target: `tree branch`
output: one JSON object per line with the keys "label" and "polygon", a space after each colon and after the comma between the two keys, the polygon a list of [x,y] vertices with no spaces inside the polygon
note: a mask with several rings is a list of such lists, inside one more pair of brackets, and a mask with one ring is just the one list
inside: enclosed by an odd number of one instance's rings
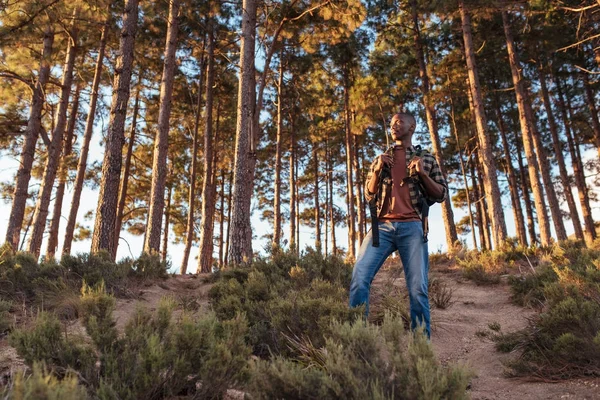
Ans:
{"label": "tree branch", "polygon": [[42,6],[42,7],[32,14],[28,16],[28,18],[16,25],[11,27],[7,27],[7,28],[0,31],[0,40],[3,40],[7,36],[15,32],[29,24],[39,15],[44,12],[55,4],[62,0],[53,0],[46,4]]}

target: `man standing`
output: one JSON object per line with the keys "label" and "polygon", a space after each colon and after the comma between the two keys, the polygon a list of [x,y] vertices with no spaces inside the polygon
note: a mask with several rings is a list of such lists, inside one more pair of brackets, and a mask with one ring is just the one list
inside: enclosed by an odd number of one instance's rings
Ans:
{"label": "man standing", "polygon": [[372,204],[376,202],[378,223],[376,233],[371,229],[363,241],[359,250],[354,268],[350,289],[350,306],[354,307],[365,304],[368,315],[370,286],[376,274],[389,255],[398,249],[402,262],[409,294],[411,322],[412,330],[423,323],[428,337],[430,336],[430,309],[428,297],[428,272],[429,268],[427,238],[427,213],[430,204],[444,202],[448,192],[447,184],[433,155],[412,146],[412,138],[416,125],[415,119],[411,114],[400,113],[393,116],[391,123],[391,131],[394,146],[376,158],[372,164],[366,182],[365,192],[367,200]]}

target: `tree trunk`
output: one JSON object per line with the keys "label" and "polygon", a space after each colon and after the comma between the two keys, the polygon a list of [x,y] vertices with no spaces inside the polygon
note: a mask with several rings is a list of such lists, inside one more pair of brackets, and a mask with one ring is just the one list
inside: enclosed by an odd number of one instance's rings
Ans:
{"label": "tree trunk", "polygon": [[550,100],[549,92],[547,86],[545,74],[542,65],[538,69],[538,73],[541,89],[543,102],[553,143],[553,147],[565,196],[568,206],[571,219],[573,224],[575,235],[578,240],[584,240],[583,231],[580,220],[579,215],[571,188],[570,182],[563,155],[563,145],[559,138],[558,131]]}
{"label": "tree trunk", "polygon": [[225,238],[226,240],[225,247],[224,264],[228,266],[229,260],[230,237],[231,216],[233,192],[233,171],[230,172],[229,179],[229,186],[227,204],[227,229]]}
{"label": "tree trunk", "polygon": [[219,268],[221,269],[224,264],[224,258],[223,260],[224,252],[224,226],[225,216],[224,212],[225,212],[224,206],[225,192],[225,170],[221,170],[221,180],[220,203],[220,207],[219,211],[220,217],[219,242]]}
{"label": "tree trunk", "polygon": [[198,271],[202,273],[210,273],[213,260],[213,248],[214,244],[213,240],[216,184],[212,178],[215,166],[213,164],[213,99],[215,75],[214,70],[214,48],[215,44],[214,31],[212,27],[212,22],[208,22],[211,26],[208,39],[208,58],[206,88],[205,124],[204,141],[204,174],[201,205],[201,211],[200,247]]}
{"label": "tree trunk", "polygon": [[353,188],[352,163],[353,154],[352,145],[352,137],[350,122],[350,114],[349,93],[350,87],[347,66],[344,66],[344,102],[345,124],[345,138],[346,158],[347,198],[348,216],[347,220],[348,226],[348,254],[350,258],[355,259],[355,248],[356,236],[355,223],[356,217],[354,207],[355,202]]}
{"label": "tree trunk", "polygon": [[328,141],[328,133],[326,137],[325,148],[325,208],[323,217],[324,223],[324,236],[323,234],[324,242],[324,254],[328,256],[328,245],[329,237],[328,239],[329,231],[328,227],[329,205],[329,185],[328,160],[329,156]]}
{"label": "tree trunk", "polygon": [[463,36],[464,40],[470,90],[473,102],[478,136],[478,140],[482,155],[483,167],[483,182],[485,189],[485,193],[490,209],[494,245],[498,248],[502,246],[507,236],[506,226],[503,211],[501,200],[501,195],[498,182],[496,165],[493,157],[491,139],[488,133],[484,104],[481,92],[475,56],[475,50],[473,45],[471,29],[471,21],[470,16],[464,6],[464,0],[459,0],[459,6],[461,15]]}
{"label": "tree trunk", "polygon": [[128,182],[130,174],[132,154],[136,136],[137,120],[139,109],[139,101],[142,82],[141,74],[138,78],[138,88],[134,104],[132,119],[128,144],[123,171],[123,176],[121,181],[118,205],[116,215],[116,220],[114,238],[114,242],[112,250],[112,258],[116,259],[122,225],[124,210],[128,187]]}
{"label": "tree trunk", "polygon": [[122,160],[122,150],[124,139],[124,127],[130,91],[130,85],[133,61],[135,37],[138,17],[138,0],[127,0],[125,6],[119,52],[120,56],[117,60],[113,85],[113,93],[108,133],[105,145],[106,149],[102,166],[102,177],[91,248],[91,253],[96,253],[102,250],[107,250],[111,255],[114,242],[114,237],[116,218],[116,212]]}
{"label": "tree trunk", "polygon": [[32,232],[28,248],[28,251],[36,256],[39,256],[44,232],[46,227],[49,205],[62,151],[67,116],[67,112],[71,90],[77,45],[77,30],[74,22],[79,10],[76,8],[73,12],[70,36],[66,56],[61,85],[61,93],[57,113],[56,124],[52,134],[51,142],[48,150],[48,154],[41,185],[37,200]]}
{"label": "tree trunk", "polygon": [[543,193],[542,185],[538,173],[539,170],[538,161],[535,154],[535,141],[532,129],[534,122],[528,117],[527,106],[528,98],[524,84],[520,73],[521,67],[515,47],[511,31],[507,12],[502,10],[502,17],[509,59],[515,91],[523,140],[528,166],[529,178],[532,189],[540,232],[541,245],[546,246],[552,244],[550,225]]}
{"label": "tree trunk", "polygon": [[289,206],[290,210],[290,241],[289,245],[290,251],[295,252],[297,244],[296,239],[296,191],[296,186],[295,167],[296,163],[295,154],[295,130],[293,124],[290,130],[290,156],[289,163],[290,167],[289,176],[290,204]]}
{"label": "tree trunk", "polygon": [[152,182],[144,251],[149,254],[159,252],[162,219],[164,207],[165,186],[167,175],[167,159],[170,115],[175,67],[175,55],[177,48],[179,0],[170,0],[168,30],[164,55],[164,61],[160,94],[160,106],[158,120],[158,130],[155,137],[152,176]]}
{"label": "tree trunk", "polygon": [[571,157],[573,169],[581,207],[584,224],[584,236],[586,244],[590,246],[596,237],[594,222],[592,217],[588,191],[589,190],[585,181],[585,174],[583,165],[578,154],[578,147],[574,139],[574,133],[570,121],[572,121],[571,109],[568,96],[566,103],[560,80],[554,77],[557,89],[559,102],[559,106],[565,129],[565,133]]}
{"label": "tree trunk", "polygon": [[357,135],[351,135],[353,143],[352,148],[353,153],[352,157],[353,161],[353,170],[355,179],[356,197],[357,215],[358,225],[357,234],[358,232],[359,246],[363,240],[366,232],[364,228],[366,224],[366,220],[364,200],[363,193],[363,186],[360,171],[360,166],[358,158],[358,146]]}
{"label": "tree trunk", "polygon": [[[481,200],[480,201],[481,205],[482,225],[484,236],[485,244],[486,244],[485,248],[491,250],[495,248],[493,242],[493,238],[490,231],[491,224],[488,205],[485,196],[481,196]],[[483,180],[483,161],[480,154],[477,150],[477,159],[478,161],[476,170],[477,172],[477,182],[479,186],[478,191],[483,194],[485,191]]]}
{"label": "tree trunk", "polygon": [[320,212],[319,189],[319,163],[318,150],[317,146],[313,144],[314,173],[314,208],[315,230],[315,247],[316,251],[320,254],[322,250],[321,245],[321,221]]}
{"label": "tree trunk", "polygon": [[[242,11],[242,33],[240,53],[240,73],[237,112],[236,132],[234,189],[233,189],[231,229],[230,235],[229,261],[234,264],[252,261],[252,228],[250,222],[255,160],[254,147],[254,136],[252,132],[255,101],[255,58],[254,54],[255,46],[257,6],[256,0],[243,0]],[[258,135],[258,131],[253,133]]]}
{"label": "tree trunk", "polygon": [[204,76],[204,55],[202,55],[200,61],[200,74],[198,84],[198,88],[197,103],[194,126],[193,139],[192,163],[188,196],[188,213],[186,227],[185,245],[182,262],[180,269],[180,273],[184,276],[187,272],[188,262],[194,235],[194,220],[196,195],[195,194],[197,174],[197,157],[199,145],[199,130],[202,100]]}
{"label": "tree trunk", "polygon": [[98,90],[100,82],[106,44],[110,19],[110,14],[109,12],[102,29],[99,48],[91,91],[89,107],[84,134],[83,142],[80,153],[70,210],[65,234],[65,238],[62,250],[62,254],[70,254],[71,248],[83,186],[87,164],[87,159],[89,151],[89,147],[92,135],[98,96]]}
{"label": "tree trunk", "polygon": [[[416,0],[410,0],[412,14],[413,26],[413,39],[415,47],[415,52],[419,67],[419,73],[421,81],[421,89],[428,127],[432,143],[434,156],[443,174],[446,178],[445,164],[442,158],[442,150],[435,111],[433,103],[430,97],[430,84],[426,66],[422,41],[420,31]],[[442,203],[442,216],[444,223],[448,252],[452,252],[455,243],[458,239],[451,202],[451,197],[448,193],[447,199]]]}
{"label": "tree trunk", "polygon": [[527,228],[529,233],[531,245],[533,245],[539,242],[535,229],[535,221],[529,187],[530,187],[525,170],[523,159],[523,147],[521,142],[515,134],[515,142],[517,154],[517,159],[519,166],[520,181],[522,197],[524,201],[527,218]]}
{"label": "tree trunk", "polygon": [[170,222],[170,213],[172,194],[172,184],[168,184],[168,192],[167,199],[165,207],[165,222],[162,247],[162,251],[161,258],[164,263],[167,259],[168,249],[169,228]]}
{"label": "tree trunk", "polygon": [[[567,239],[566,231],[560,209],[560,205],[554,187],[554,183],[551,174],[551,168],[546,151],[541,140],[541,136],[537,130],[536,125],[535,117],[530,103],[528,100],[525,104],[526,108],[526,113],[530,122],[532,139],[537,156],[540,161],[539,165],[541,170],[542,179],[546,192],[553,222],[558,241],[563,241]],[[525,93],[528,99],[527,93],[527,89],[525,89]]]}
{"label": "tree trunk", "polygon": [[284,72],[283,63],[283,49],[281,52],[279,73],[277,89],[277,126],[276,143],[275,166],[274,191],[274,226],[272,247],[279,248],[281,244],[282,221],[281,216],[281,180],[282,158],[282,150],[283,120],[282,116],[283,108],[283,76]]}
{"label": "tree trunk", "polygon": [[331,249],[334,256],[337,254],[337,248],[335,226],[335,218],[333,198],[333,164],[332,159],[331,149],[329,149],[329,156],[327,159],[327,170],[329,194],[328,203],[330,225],[331,237]]}
{"label": "tree trunk", "polygon": [[29,183],[31,175],[31,171],[35,155],[35,150],[41,127],[41,120],[43,108],[45,101],[45,88],[50,76],[50,60],[52,53],[52,47],[55,33],[50,22],[44,33],[43,47],[37,80],[34,85],[28,122],[25,133],[25,137],[21,153],[19,168],[17,173],[11,211],[8,223],[6,238],[6,242],[10,244],[15,251],[19,248],[20,236],[24,218],[27,200],[29,193]]}
{"label": "tree trunk", "polygon": [[579,74],[582,78],[586,95],[586,101],[589,109],[592,122],[595,146],[597,147],[598,156],[600,157],[600,122],[598,116],[598,112],[597,108],[595,104],[595,97],[592,89],[590,84],[588,74],[584,72],[580,72]]}
{"label": "tree trunk", "polygon": [[507,137],[505,126],[497,97],[496,96],[494,105],[498,122],[498,128],[500,133],[507,169],[507,175],[509,183],[509,187],[513,209],[517,238],[520,245],[524,247],[528,247],[527,235],[523,215],[519,193],[517,180],[512,162],[512,157]]}
{"label": "tree trunk", "polygon": [[471,195],[467,178],[466,170],[463,157],[462,148],[459,141],[458,130],[456,125],[454,108],[452,95],[450,93],[450,108],[451,114],[450,114],[452,125],[452,129],[456,141],[456,145],[459,152],[459,159],[465,187],[467,202],[468,211],[473,243],[473,247],[476,251],[478,249],[476,237],[474,220],[471,205]]}
{"label": "tree trunk", "polygon": [[58,173],[59,179],[59,183],[56,190],[51,223],[49,233],[46,253],[48,257],[54,257],[57,250],[59,229],[65,188],[69,170],[68,161],[72,152],[74,134],[79,108],[79,101],[81,89],[81,83],[78,79],[71,107],[71,111],[67,125],[63,148],[63,156],[60,162],[60,168]]}
{"label": "tree trunk", "polygon": [[476,217],[478,229],[479,239],[481,246],[481,250],[488,250],[487,244],[485,238],[483,216],[483,208],[482,204],[483,198],[479,191],[479,186],[477,182],[476,175],[476,156],[471,159],[470,171],[471,169],[471,182],[473,190],[473,194],[475,203]]}
{"label": "tree trunk", "polygon": [[[296,241],[296,255],[299,256],[300,252],[300,227],[301,223],[300,218],[300,206],[299,185],[295,183],[295,194],[296,204],[295,208],[296,212],[296,237],[295,235]],[[299,177],[299,168],[298,157],[296,154],[295,161],[295,177]]]}

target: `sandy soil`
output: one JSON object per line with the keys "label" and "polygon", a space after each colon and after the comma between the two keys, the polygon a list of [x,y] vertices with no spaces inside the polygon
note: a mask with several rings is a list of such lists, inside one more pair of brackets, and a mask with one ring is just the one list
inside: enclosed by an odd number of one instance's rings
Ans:
{"label": "sandy soil", "polygon": [[[470,281],[462,279],[459,272],[446,265],[441,268],[432,268],[431,277],[439,279],[453,289],[453,303],[449,308],[432,310],[432,343],[436,353],[443,364],[460,363],[467,366],[475,375],[471,382],[470,393],[472,399],[485,400],[600,399],[600,379],[581,379],[552,383],[532,382],[506,377],[503,362],[516,354],[504,354],[496,352],[492,341],[475,335],[479,331],[489,331],[488,324],[499,323],[503,332],[513,331],[526,326],[527,317],[532,315],[534,311],[515,306],[510,302],[508,285],[504,283],[491,286],[478,286]],[[375,287],[389,287],[390,283],[404,289],[405,283],[403,275],[393,266],[379,273],[374,282]]]}
{"label": "sandy soil", "polygon": [[[431,276],[447,284],[453,291],[453,304],[446,309],[433,309],[432,314],[432,344],[442,364],[459,363],[466,365],[474,374],[470,389],[471,398],[481,400],[600,399],[600,379],[581,379],[551,383],[530,382],[505,377],[503,361],[516,355],[496,353],[492,342],[475,334],[479,331],[487,331],[489,323],[499,323],[503,332],[508,332],[525,326],[528,318],[534,311],[515,306],[510,302],[508,286],[504,284],[489,286],[478,286],[471,282],[462,279],[459,272],[452,269],[449,264],[439,268],[432,268]],[[203,277],[188,275],[173,278],[136,289],[137,299],[118,299],[115,314],[117,325],[121,330],[137,306],[152,310],[156,309],[161,298],[171,296],[180,306],[184,304],[201,312],[208,307],[207,294],[211,285],[204,282]],[[25,367],[13,348],[8,345],[6,337],[1,337],[0,342],[0,387],[17,370]],[[377,275],[374,285],[374,292],[391,285],[404,289],[405,283],[400,269],[391,263]],[[73,322],[66,328],[71,332],[84,332],[80,322]],[[234,395],[229,398],[239,397]]]}

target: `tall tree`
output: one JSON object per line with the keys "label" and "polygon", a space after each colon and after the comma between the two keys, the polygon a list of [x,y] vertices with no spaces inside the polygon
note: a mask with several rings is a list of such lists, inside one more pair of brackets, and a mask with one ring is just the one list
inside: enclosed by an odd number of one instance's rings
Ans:
{"label": "tall tree", "polygon": [[213,241],[215,204],[216,182],[212,177],[216,171],[216,167],[213,162],[213,106],[215,74],[215,42],[214,21],[209,21],[207,57],[206,90],[205,124],[204,139],[204,173],[201,204],[202,208],[201,217],[200,242],[200,248],[198,270],[203,273],[210,272],[213,259]]}
{"label": "tall tree", "polygon": [[169,124],[172,102],[173,83],[175,70],[175,56],[177,48],[177,37],[179,25],[179,0],[170,0],[169,10],[168,27],[164,56],[164,63],[161,81],[160,98],[160,105],[158,121],[158,128],[155,139],[154,148],[152,183],[148,215],[148,220],[145,237],[144,252],[149,253],[159,253],[161,230],[164,207],[165,186],[167,175],[167,160],[169,129]]}
{"label": "tall tree", "polygon": [[[419,67],[419,72],[421,83],[421,90],[426,117],[433,148],[433,152],[443,174],[447,176],[445,168],[445,164],[442,159],[442,150],[437,120],[435,116],[435,111],[433,102],[430,95],[430,88],[429,77],[426,66],[420,27],[416,0],[410,0],[411,13],[413,25],[413,37],[416,56]],[[444,223],[448,251],[452,251],[458,239],[451,202],[451,196],[447,196],[445,201],[442,204],[442,216]]]}
{"label": "tall tree", "polygon": [[67,112],[71,90],[77,45],[77,30],[75,22],[80,9],[75,8],[73,12],[72,19],[68,33],[69,38],[62,78],[60,99],[57,112],[56,121],[48,151],[48,155],[44,170],[41,187],[38,196],[34,215],[33,228],[28,248],[28,251],[39,257],[44,232],[46,227],[49,205],[64,142],[64,136],[67,119]]}
{"label": "tall tree", "polygon": [[506,239],[507,234],[500,193],[497,176],[497,170],[492,151],[492,144],[488,131],[483,99],[481,92],[477,67],[475,59],[475,49],[473,43],[471,25],[471,18],[468,11],[465,7],[464,0],[459,0],[459,7],[461,16],[465,55],[467,64],[469,86],[474,106],[474,111],[479,145],[482,154],[483,170],[483,180],[487,202],[490,209],[491,220],[493,235],[493,244],[496,248],[500,248]]}
{"label": "tall tree", "polygon": [[251,131],[253,124],[253,117],[255,98],[255,60],[254,53],[255,45],[257,5],[255,0],[243,0],[242,9],[242,32],[240,54],[240,74],[238,94],[238,107],[236,129],[236,136],[232,208],[232,215],[230,220],[230,244],[228,258],[231,263],[238,264],[252,260],[252,230],[250,222],[250,211],[253,170],[251,166],[254,146],[251,142]]}
{"label": "tall tree", "polygon": [[111,14],[107,11],[107,17],[102,28],[96,63],[89,102],[89,108],[83,138],[83,143],[80,152],[70,209],[66,228],[65,237],[62,250],[62,254],[70,254],[71,248],[83,186],[87,164],[87,160],[91,138],[93,133],[93,128],[100,84],[109,25]]}
{"label": "tall tree", "polygon": [[134,48],[138,17],[138,0],[126,0],[123,19],[119,51],[119,57],[116,64],[109,127],[106,141],[99,197],[92,239],[91,252],[96,253],[102,250],[107,250],[111,255],[114,244],[114,238],[117,204],[118,200],[122,159],[122,149],[124,141],[124,128],[127,108],[130,92],[130,86],[133,62]]}
{"label": "tall tree", "polygon": [[281,176],[282,162],[283,118],[283,78],[284,72],[283,47],[280,53],[279,73],[277,87],[277,128],[276,139],[275,162],[274,195],[274,230],[272,243],[273,247],[279,247],[281,243],[281,231],[282,227],[281,208]]}
{"label": "tall tree", "polygon": [[44,32],[43,45],[40,60],[39,72],[34,84],[29,117],[25,133],[25,138],[21,153],[19,168],[17,174],[11,210],[6,237],[6,242],[10,243],[14,249],[18,249],[19,245],[21,230],[25,213],[27,199],[29,194],[29,183],[31,176],[31,171],[34,160],[36,144],[41,130],[41,121],[43,108],[45,101],[45,88],[50,76],[50,60],[55,35],[54,28],[51,22],[48,22]]}

